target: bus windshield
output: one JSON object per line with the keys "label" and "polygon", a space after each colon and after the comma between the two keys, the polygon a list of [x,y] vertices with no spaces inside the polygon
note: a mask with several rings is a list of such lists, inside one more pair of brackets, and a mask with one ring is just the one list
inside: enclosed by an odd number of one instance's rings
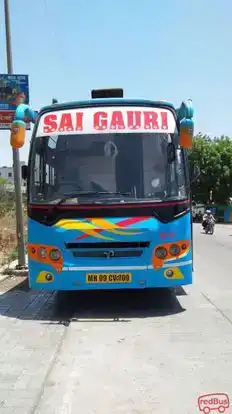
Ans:
{"label": "bus windshield", "polygon": [[[84,134],[67,134],[39,136],[33,140],[30,163],[29,202],[37,204],[55,204],[61,202],[67,204],[79,203],[89,204],[98,202],[105,203],[125,202],[123,203],[174,200],[184,200],[187,196],[183,151],[179,148],[173,151],[171,136],[169,133],[139,132],[124,133],[110,132],[112,133]],[[172,148],[173,154],[170,158],[170,148]]]}

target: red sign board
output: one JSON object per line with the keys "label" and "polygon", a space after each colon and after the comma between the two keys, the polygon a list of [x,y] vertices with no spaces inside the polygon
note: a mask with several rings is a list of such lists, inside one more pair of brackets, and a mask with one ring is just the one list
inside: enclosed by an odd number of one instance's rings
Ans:
{"label": "red sign board", "polygon": [[[6,111],[2,110],[4,111],[0,111],[0,130],[6,129],[4,130],[9,130],[11,129],[11,125],[14,119],[15,111]],[[27,123],[26,128],[26,129],[30,129],[30,123]]]}

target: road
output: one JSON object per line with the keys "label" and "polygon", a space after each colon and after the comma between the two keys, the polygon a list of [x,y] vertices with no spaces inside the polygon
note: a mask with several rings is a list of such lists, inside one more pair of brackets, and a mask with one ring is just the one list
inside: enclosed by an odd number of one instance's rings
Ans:
{"label": "road", "polygon": [[14,278],[0,284],[0,413],[7,414],[122,414],[193,414],[198,413],[197,400],[200,395],[208,393],[227,392],[232,399],[232,299],[232,258],[232,227],[218,224],[213,236],[202,234],[200,225],[196,224],[194,228],[194,252],[195,272],[193,285],[177,291],[158,291],[95,293],[78,293],[70,296],[49,294],[29,292],[24,282],[16,288]]}

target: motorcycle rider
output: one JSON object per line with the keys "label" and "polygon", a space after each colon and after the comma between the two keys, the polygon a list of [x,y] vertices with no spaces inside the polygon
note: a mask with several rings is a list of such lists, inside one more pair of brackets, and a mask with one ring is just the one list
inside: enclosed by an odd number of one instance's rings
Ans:
{"label": "motorcycle rider", "polygon": [[207,223],[209,220],[213,220],[214,224],[216,221],[211,211],[212,210],[207,209],[204,215],[203,214],[202,227],[205,228]]}

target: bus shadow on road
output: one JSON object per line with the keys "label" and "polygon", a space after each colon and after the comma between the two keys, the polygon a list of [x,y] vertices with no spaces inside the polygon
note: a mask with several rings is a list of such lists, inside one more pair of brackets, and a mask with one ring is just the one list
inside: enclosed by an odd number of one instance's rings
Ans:
{"label": "bus shadow on road", "polygon": [[180,313],[185,311],[178,300],[178,296],[185,294],[183,289],[160,289],[129,290],[111,291],[66,292],[61,292],[57,294],[57,314],[65,317],[65,313],[71,308],[72,322],[82,320],[94,322],[103,321],[107,322],[116,321],[121,321],[129,322],[128,319],[137,318],[142,318],[164,316]]}
{"label": "bus shadow on road", "polygon": [[186,294],[182,287],[171,289],[165,289],[161,288],[153,289],[129,290],[91,291],[54,292],[30,291],[26,280],[14,285],[9,279],[6,283],[5,289],[2,289],[0,297],[0,314],[6,317],[24,320],[37,320],[46,323],[60,323],[68,325],[72,321],[77,321],[81,319],[88,321],[121,321],[136,318],[142,318],[160,316],[165,316],[180,313],[186,311],[179,302],[178,297]]}

